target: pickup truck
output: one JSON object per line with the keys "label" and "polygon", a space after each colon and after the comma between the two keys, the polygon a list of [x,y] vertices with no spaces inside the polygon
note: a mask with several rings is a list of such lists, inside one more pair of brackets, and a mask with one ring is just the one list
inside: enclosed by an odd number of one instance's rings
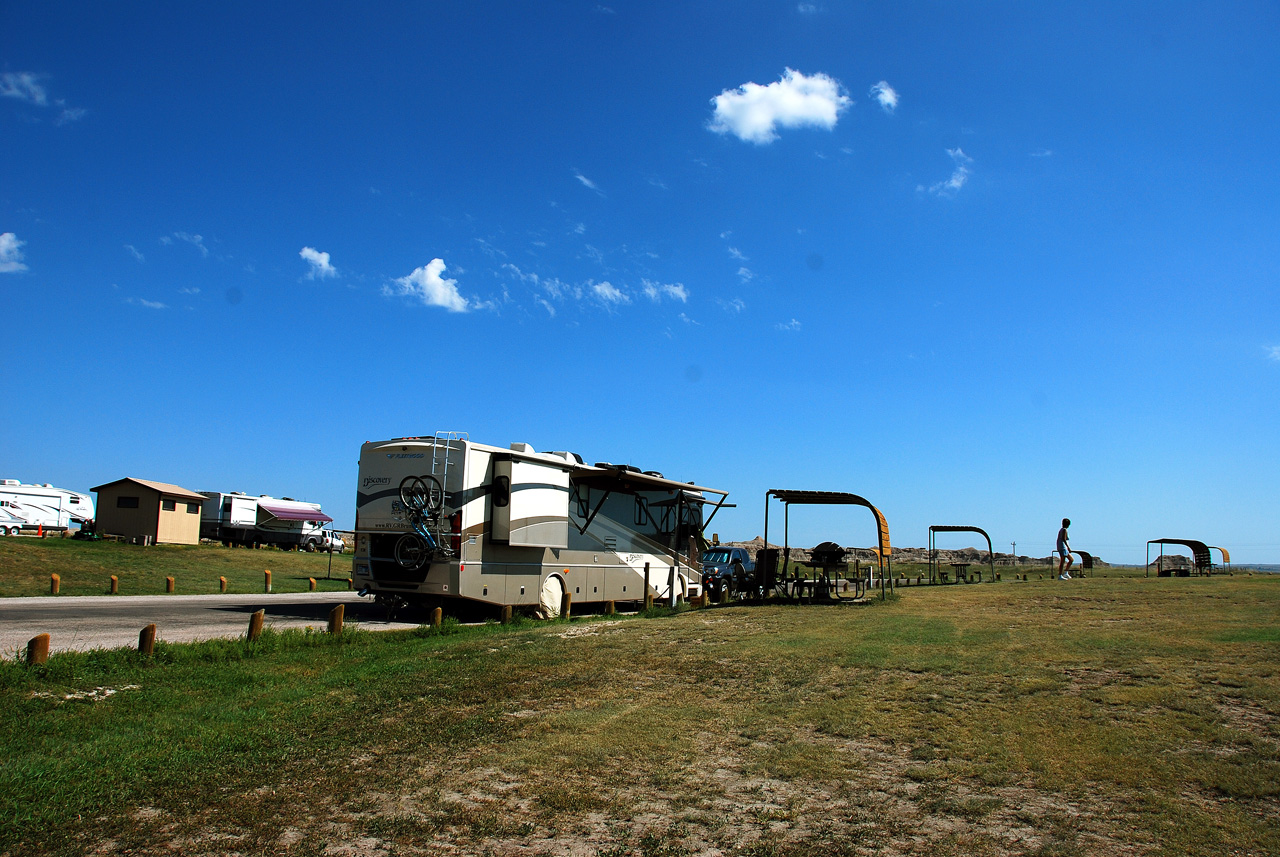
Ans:
{"label": "pickup truck", "polygon": [[721,600],[723,592],[744,594],[751,590],[754,578],[755,564],[746,548],[721,545],[716,545],[705,550],[700,557],[703,573],[703,590],[709,592],[715,600]]}

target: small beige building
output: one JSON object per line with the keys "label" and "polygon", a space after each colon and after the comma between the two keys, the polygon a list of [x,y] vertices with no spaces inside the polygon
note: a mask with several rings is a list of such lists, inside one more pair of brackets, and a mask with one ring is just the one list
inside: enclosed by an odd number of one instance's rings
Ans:
{"label": "small beige building", "polygon": [[125,478],[92,488],[97,495],[96,528],[100,534],[120,536],[131,542],[146,539],[155,544],[198,544],[200,535],[201,508],[205,498],[197,493],[172,484],[134,478]]}

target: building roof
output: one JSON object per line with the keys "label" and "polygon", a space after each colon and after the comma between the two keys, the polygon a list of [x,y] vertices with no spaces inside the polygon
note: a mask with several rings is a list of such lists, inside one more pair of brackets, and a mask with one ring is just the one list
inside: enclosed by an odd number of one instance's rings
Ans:
{"label": "building roof", "polygon": [[184,499],[203,502],[206,498],[202,495],[176,485],[160,482],[130,477],[119,479],[90,489],[95,493],[125,482],[134,483],[152,490],[164,495],[172,496]]}

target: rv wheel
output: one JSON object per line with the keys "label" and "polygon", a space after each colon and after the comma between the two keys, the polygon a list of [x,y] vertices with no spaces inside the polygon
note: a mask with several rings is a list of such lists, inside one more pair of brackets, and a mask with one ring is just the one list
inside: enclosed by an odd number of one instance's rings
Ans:
{"label": "rv wheel", "polygon": [[538,617],[544,619],[555,619],[560,615],[563,596],[565,592],[561,579],[551,574],[544,582],[541,590]]}

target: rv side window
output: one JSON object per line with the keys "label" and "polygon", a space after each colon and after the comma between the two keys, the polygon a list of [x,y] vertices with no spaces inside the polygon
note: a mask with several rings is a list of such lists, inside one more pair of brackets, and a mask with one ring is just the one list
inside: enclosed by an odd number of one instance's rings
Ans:
{"label": "rv side window", "polygon": [[511,490],[510,477],[506,475],[499,475],[494,480],[492,496],[493,500],[493,505],[497,507],[508,507],[511,497]]}
{"label": "rv side window", "polygon": [[192,502],[186,503],[186,510],[188,514],[199,514],[200,510],[200,504]]}
{"label": "rv side window", "polygon": [[574,498],[576,501],[578,517],[586,519],[590,512],[590,501],[589,503],[590,490],[589,486],[574,485]]}
{"label": "rv side window", "polygon": [[77,496],[73,495],[69,495],[69,502],[77,504],[81,502],[81,498]]}
{"label": "rv side window", "polygon": [[162,509],[165,511],[176,511],[176,501],[172,500],[162,500]]}
{"label": "rv side window", "polygon": [[646,498],[640,495],[635,495],[634,525],[642,525],[648,522],[649,518],[649,512]]}
{"label": "rv side window", "polygon": [[139,508],[139,497],[135,496],[119,496],[117,499],[117,508],[126,509],[134,509]]}

